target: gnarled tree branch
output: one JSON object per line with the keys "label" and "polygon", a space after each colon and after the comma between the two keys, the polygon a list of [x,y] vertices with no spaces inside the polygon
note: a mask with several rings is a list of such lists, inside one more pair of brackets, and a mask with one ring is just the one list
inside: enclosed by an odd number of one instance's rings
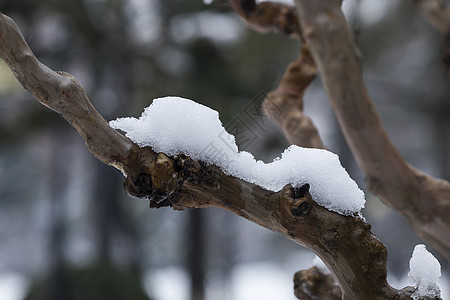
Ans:
{"label": "gnarled tree branch", "polygon": [[360,218],[340,215],[316,204],[309,192],[309,184],[297,189],[288,184],[279,192],[268,191],[258,186],[224,174],[218,167],[211,166],[182,155],[168,157],[161,153],[157,154],[147,147],[140,148],[111,128],[95,109],[76,80],[66,73],[54,72],[39,62],[26,44],[19,30],[12,20],[0,13],[0,56],[9,66],[24,87],[43,104],[59,113],[63,117],[78,131],[85,141],[90,151],[99,159],[123,171],[126,177],[125,187],[129,193],[135,196],[149,199],[152,207],[171,206],[175,209],[197,208],[211,206],[223,208],[269,229],[313,250],[325,263],[339,283],[344,296],[349,299],[363,299],[369,297],[376,299],[410,299],[411,292],[399,291],[389,286],[386,280],[386,261],[387,253],[385,247],[370,231],[370,225]]}
{"label": "gnarled tree branch", "polygon": [[415,169],[406,163],[387,135],[377,112],[366,89],[361,70],[361,55],[356,45],[351,31],[340,8],[340,1],[336,0],[331,1],[319,0],[314,1],[302,0],[295,0],[298,10],[305,38],[313,56],[344,135],[355,157],[366,176],[367,183],[369,190],[380,197],[384,203],[405,215],[409,220],[418,234],[432,245],[449,260],[450,258],[450,241],[448,233],[450,232],[450,183],[427,175]]}

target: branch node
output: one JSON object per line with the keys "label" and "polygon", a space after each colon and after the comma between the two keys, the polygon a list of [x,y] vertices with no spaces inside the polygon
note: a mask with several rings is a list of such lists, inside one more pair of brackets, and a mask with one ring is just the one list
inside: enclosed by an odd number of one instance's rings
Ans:
{"label": "branch node", "polygon": [[312,207],[312,206],[307,200],[305,201],[300,201],[294,204],[294,206],[291,210],[291,214],[295,217],[297,218],[304,219],[308,217],[311,211]]}

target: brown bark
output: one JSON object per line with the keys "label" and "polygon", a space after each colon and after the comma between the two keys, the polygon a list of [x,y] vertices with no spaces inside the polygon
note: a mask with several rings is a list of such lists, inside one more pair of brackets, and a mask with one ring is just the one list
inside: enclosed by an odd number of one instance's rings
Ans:
{"label": "brown bark", "polygon": [[289,65],[277,88],[273,91],[269,93],[267,98],[263,101],[263,112],[268,115],[273,122],[278,125],[290,143],[300,146],[315,148],[325,148],[316,127],[312,121],[303,111],[303,96],[306,89],[315,77],[317,69],[306,44],[303,44],[299,58]]}
{"label": "brown bark", "polygon": [[411,291],[398,291],[389,286],[386,280],[386,263],[387,253],[383,244],[371,233],[369,224],[357,217],[345,216],[330,211],[316,204],[309,193],[309,184],[297,189],[288,184],[279,192],[268,191],[258,186],[224,174],[219,168],[195,161],[183,155],[170,158],[161,153],[157,154],[147,147],[140,148],[111,128],[95,109],[78,83],[71,75],[61,72],[54,72],[39,62],[28,47],[14,22],[9,18],[0,14],[0,56],[9,66],[20,82],[36,99],[62,116],[78,131],[85,141],[90,151],[100,160],[121,170],[126,177],[125,187],[130,194],[139,197],[149,199],[151,207],[171,206],[175,209],[180,210],[213,206],[225,209],[267,228],[313,250],[325,263],[339,284],[345,299],[410,299]]}
{"label": "brown bark", "polygon": [[361,55],[354,41],[353,35],[340,8],[340,1],[336,0],[332,1],[319,0],[315,1],[301,0],[295,0],[304,32],[304,36],[316,63],[323,82],[346,139],[356,159],[366,176],[366,180],[369,190],[380,197],[384,203],[405,215],[409,220],[418,234],[432,245],[449,260],[450,258],[450,185],[447,181],[433,178],[415,169],[406,163],[387,135],[376,110],[366,89],[361,70]]}

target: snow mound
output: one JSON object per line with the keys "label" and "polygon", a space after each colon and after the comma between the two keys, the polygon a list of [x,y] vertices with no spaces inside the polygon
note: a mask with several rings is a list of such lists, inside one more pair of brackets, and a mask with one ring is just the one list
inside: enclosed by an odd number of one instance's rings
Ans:
{"label": "snow mound", "polygon": [[418,299],[418,298],[427,296],[430,297],[435,297],[440,296],[440,289],[437,283],[438,280],[441,275],[441,268],[440,264],[436,258],[429,252],[428,252],[424,244],[420,244],[415,246],[409,265],[410,265],[410,271],[408,274],[410,281],[417,289],[413,295],[413,299]]}
{"label": "snow mound", "polygon": [[270,163],[255,160],[252,154],[244,151],[239,151],[234,137],[227,132],[220,121],[218,112],[207,107],[190,100],[177,97],[156,98],[145,110],[139,118],[120,118],[109,123],[112,128],[124,131],[127,136],[141,147],[150,146],[155,152],[162,152],[170,156],[177,155],[183,153],[194,159],[218,166],[225,173],[242,179],[273,191],[279,191],[287,184],[297,187],[309,182],[311,195],[316,202],[330,210],[346,215],[359,214],[365,203],[365,198],[363,193],[341,165],[338,156],[326,150],[290,146],[280,156]]}

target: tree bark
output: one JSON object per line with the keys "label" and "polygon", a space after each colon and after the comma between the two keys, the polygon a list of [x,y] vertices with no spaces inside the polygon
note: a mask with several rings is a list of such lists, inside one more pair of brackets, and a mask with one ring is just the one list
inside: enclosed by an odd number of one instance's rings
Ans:
{"label": "tree bark", "polygon": [[269,93],[267,98],[263,101],[263,111],[282,131],[290,143],[300,146],[305,147],[325,149],[316,127],[313,122],[303,111],[303,96],[307,88],[315,77],[317,69],[306,44],[304,43],[301,48],[301,52],[298,59],[289,65],[277,88],[273,91]]}

